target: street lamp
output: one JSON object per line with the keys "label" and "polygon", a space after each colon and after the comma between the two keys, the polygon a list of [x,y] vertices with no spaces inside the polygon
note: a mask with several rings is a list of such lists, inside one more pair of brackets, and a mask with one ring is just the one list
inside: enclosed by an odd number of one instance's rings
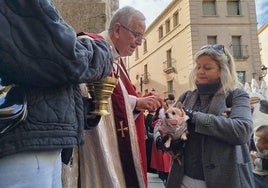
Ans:
{"label": "street lamp", "polygon": [[261,75],[259,77],[260,79],[264,78],[267,74],[267,70],[268,68],[264,65],[262,65],[261,68]]}

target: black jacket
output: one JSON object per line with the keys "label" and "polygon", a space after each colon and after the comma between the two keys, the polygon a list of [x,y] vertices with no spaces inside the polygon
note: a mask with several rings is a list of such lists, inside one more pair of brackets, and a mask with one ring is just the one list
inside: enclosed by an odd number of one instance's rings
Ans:
{"label": "black jacket", "polygon": [[112,58],[109,45],[105,42],[101,40],[97,40],[85,39],[77,40],[75,31],[67,24],[63,20],[59,15],[49,0],[6,1],[0,0],[0,76],[4,84],[8,84],[12,83],[20,85],[26,90],[28,106],[28,114],[27,119],[11,132],[0,136],[0,157],[23,151],[44,150],[67,148],[74,147],[81,143],[84,124],[83,104],[79,87],[79,83],[92,81],[100,79],[110,73],[112,66]]}

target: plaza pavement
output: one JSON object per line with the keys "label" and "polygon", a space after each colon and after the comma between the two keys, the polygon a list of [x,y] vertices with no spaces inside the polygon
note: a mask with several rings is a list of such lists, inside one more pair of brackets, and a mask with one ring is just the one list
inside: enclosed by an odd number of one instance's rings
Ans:
{"label": "plaza pavement", "polygon": [[165,187],[161,179],[158,178],[158,174],[151,173],[147,173],[148,181],[148,188],[165,188]]}

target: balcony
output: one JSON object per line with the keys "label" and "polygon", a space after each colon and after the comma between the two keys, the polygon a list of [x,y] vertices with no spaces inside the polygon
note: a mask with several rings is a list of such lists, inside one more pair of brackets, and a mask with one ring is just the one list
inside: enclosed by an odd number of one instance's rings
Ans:
{"label": "balcony", "polygon": [[164,73],[168,74],[172,73],[176,73],[176,71],[175,67],[169,67],[163,70],[164,72]]}
{"label": "balcony", "polygon": [[169,60],[171,61],[167,61],[163,62],[163,72],[167,74],[176,73],[177,73],[177,71],[175,67],[175,64],[176,60],[174,59]]}
{"label": "balcony", "polygon": [[247,59],[249,57],[248,52],[248,45],[231,45],[230,47],[230,51],[232,54],[234,58],[234,59],[238,60],[237,59],[241,60],[239,59],[243,60]]}
{"label": "balcony", "polygon": [[149,82],[149,73],[147,72],[143,74],[142,77],[142,83],[144,84],[148,84]]}

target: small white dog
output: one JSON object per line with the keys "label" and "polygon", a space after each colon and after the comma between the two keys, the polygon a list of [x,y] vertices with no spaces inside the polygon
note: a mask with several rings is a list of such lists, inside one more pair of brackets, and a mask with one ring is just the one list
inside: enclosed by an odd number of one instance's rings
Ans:
{"label": "small white dog", "polygon": [[187,129],[187,124],[186,122],[189,118],[185,113],[182,108],[182,104],[179,102],[176,107],[170,107],[167,109],[162,108],[159,112],[159,117],[161,120],[161,122],[158,129],[162,137],[168,136],[167,140],[164,144],[165,147],[169,149],[171,142],[172,139],[177,139],[181,138],[183,140],[187,140],[187,136],[188,132]]}

